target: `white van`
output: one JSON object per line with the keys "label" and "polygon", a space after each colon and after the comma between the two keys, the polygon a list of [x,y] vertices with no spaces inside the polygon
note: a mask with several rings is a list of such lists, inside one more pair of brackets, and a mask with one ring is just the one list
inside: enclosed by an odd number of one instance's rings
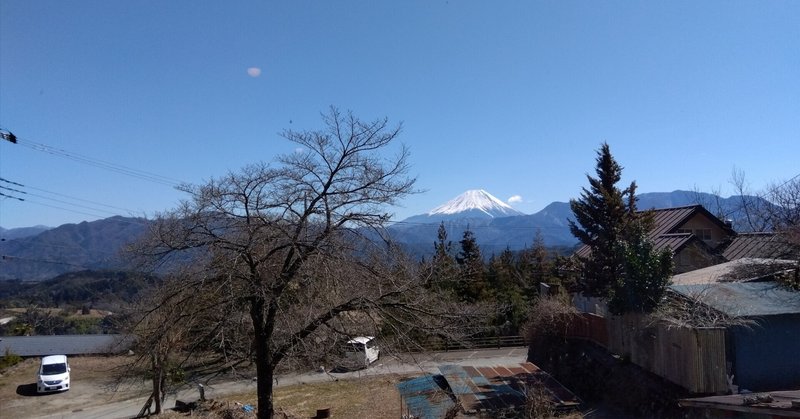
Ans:
{"label": "white van", "polygon": [[70,384],[70,369],[66,355],[52,355],[43,357],[41,361],[41,365],[37,377],[37,391],[40,393],[69,390]]}
{"label": "white van", "polygon": [[346,359],[348,366],[362,368],[366,368],[372,363],[378,360],[380,355],[379,348],[374,337],[368,336],[361,336],[348,341],[345,349],[346,351]]}

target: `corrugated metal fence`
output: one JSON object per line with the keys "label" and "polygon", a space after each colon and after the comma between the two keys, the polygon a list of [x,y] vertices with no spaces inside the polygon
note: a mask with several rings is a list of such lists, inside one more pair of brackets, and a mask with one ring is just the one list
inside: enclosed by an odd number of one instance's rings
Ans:
{"label": "corrugated metal fence", "polygon": [[528,343],[523,336],[512,336],[480,337],[466,338],[459,341],[432,338],[420,343],[413,347],[409,348],[404,349],[409,352],[430,351],[454,351],[470,349],[486,349],[512,347],[526,347]]}
{"label": "corrugated metal fence", "polygon": [[605,347],[610,351],[627,358],[635,364],[668,380],[681,386],[694,393],[720,393],[728,390],[726,373],[725,328],[705,328],[671,327],[664,323],[649,324],[645,316],[634,314],[604,317],[583,313],[567,334],[571,337],[589,339]]}

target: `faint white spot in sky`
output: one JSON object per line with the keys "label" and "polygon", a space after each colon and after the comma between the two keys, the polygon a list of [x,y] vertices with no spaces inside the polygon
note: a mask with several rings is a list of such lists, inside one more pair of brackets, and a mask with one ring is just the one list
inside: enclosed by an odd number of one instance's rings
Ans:
{"label": "faint white spot in sky", "polygon": [[255,78],[255,77],[259,77],[261,74],[261,69],[257,67],[251,67],[247,69],[247,71],[248,75]]}
{"label": "faint white spot in sky", "polygon": [[298,147],[300,148],[295,148],[294,152],[298,154],[304,153],[306,150],[303,148],[302,148]]}
{"label": "faint white spot in sky", "polygon": [[510,204],[522,202],[522,197],[519,195],[514,195],[509,198],[508,198],[507,202]]}

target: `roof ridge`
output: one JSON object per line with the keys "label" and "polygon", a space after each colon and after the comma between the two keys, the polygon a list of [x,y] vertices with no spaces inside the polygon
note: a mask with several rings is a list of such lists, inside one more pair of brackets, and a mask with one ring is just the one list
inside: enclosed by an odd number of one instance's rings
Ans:
{"label": "roof ridge", "polygon": [[675,210],[688,209],[693,208],[702,207],[702,204],[691,204],[693,205],[688,205],[675,207],[659,208],[654,208],[646,210],[641,210],[637,212],[656,211],[664,211]]}

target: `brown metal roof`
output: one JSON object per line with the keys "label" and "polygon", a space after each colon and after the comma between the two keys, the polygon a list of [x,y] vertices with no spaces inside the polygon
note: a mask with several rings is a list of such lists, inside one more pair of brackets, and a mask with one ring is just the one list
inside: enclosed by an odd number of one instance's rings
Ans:
{"label": "brown metal roof", "polygon": [[695,215],[701,214],[717,225],[722,229],[735,234],[732,228],[702,206],[698,205],[650,210],[654,213],[655,223],[654,229],[650,232],[650,237],[656,237],[665,234],[673,233],[680,227]]}
{"label": "brown metal roof", "polygon": [[677,252],[687,244],[698,239],[691,233],[675,233],[673,234],[665,234],[651,239],[656,250],[660,251],[668,248],[674,252]]}
{"label": "brown metal roof", "polygon": [[791,256],[796,256],[797,250],[783,240],[777,234],[766,232],[760,233],[741,233],[726,247],[723,253],[723,257],[728,260],[734,260],[742,258],[787,258]]}
{"label": "brown metal roof", "polygon": [[698,205],[693,205],[693,206],[659,209],[652,210],[654,217],[654,226],[649,235],[651,239],[666,234],[672,233],[693,216],[702,206]]}
{"label": "brown metal roof", "polygon": [[[672,251],[676,253],[680,251],[684,246],[691,242],[696,241],[701,242],[691,233],[673,233],[671,234],[665,234],[658,236],[649,235],[649,239],[653,242],[655,250],[661,250],[669,248]],[[588,257],[591,253],[591,248],[586,245],[582,245],[574,254],[580,257]]]}
{"label": "brown metal roof", "polygon": [[[692,233],[676,233],[677,230],[693,217],[698,214],[703,214],[714,223],[733,234],[736,234],[732,229],[707,210],[701,205],[692,205],[688,206],[670,208],[656,209],[648,210],[653,213],[654,221],[653,229],[648,233],[648,238],[654,242],[656,249],[660,250],[669,247],[672,251],[677,252],[692,240]],[[588,257],[591,251],[589,246],[583,244],[574,254],[579,257]]]}

